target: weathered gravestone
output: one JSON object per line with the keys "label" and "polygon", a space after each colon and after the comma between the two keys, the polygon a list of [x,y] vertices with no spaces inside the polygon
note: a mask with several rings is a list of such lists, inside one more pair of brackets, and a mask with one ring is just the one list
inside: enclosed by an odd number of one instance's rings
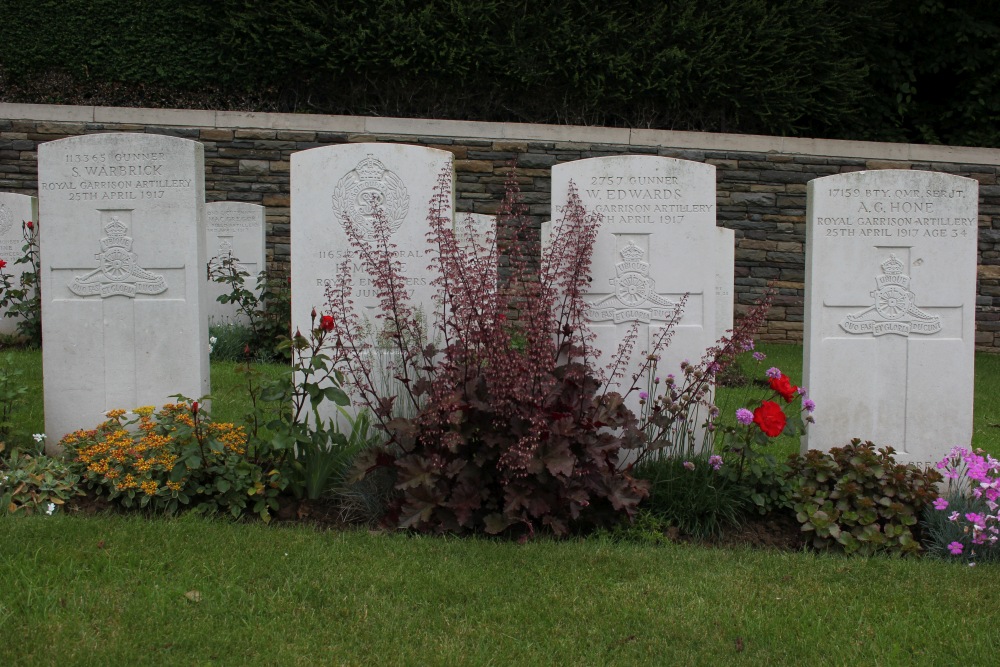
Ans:
{"label": "weathered gravestone", "polygon": [[177,392],[196,399],[209,392],[207,320],[203,286],[206,260],[203,231],[204,195],[203,145],[192,140],[147,134],[115,133],[78,136],[42,144],[38,147],[40,215],[45,227],[41,234],[43,346],[46,433],[51,447],[67,432],[95,426],[109,409],[164,404]]}
{"label": "weathered gravestone", "polygon": [[[22,274],[30,265],[15,263],[24,256],[23,249],[26,243],[23,224],[29,221],[37,221],[37,199],[26,195],[4,192],[0,192],[0,259],[6,263],[2,271],[10,277],[10,286],[20,288]],[[7,317],[5,312],[0,311],[0,335],[16,335],[18,318]]]}
{"label": "weathered gravestone", "polygon": [[[389,144],[347,144],[316,148],[292,154],[291,162],[292,218],[291,237],[292,329],[307,333],[311,325],[310,313],[314,307],[319,315],[328,313],[325,288],[335,283],[338,268],[345,260],[351,264],[353,305],[375,332],[383,330],[383,321],[375,317],[380,313],[378,293],[356,250],[351,244],[343,223],[344,215],[350,218],[368,240],[373,240],[372,222],[375,208],[380,208],[385,214],[411,300],[426,325],[433,321],[435,288],[431,283],[437,274],[428,269],[433,257],[426,235],[429,230],[427,220],[429,205],[442,170],[452,169],[453,153],[411,145]],[[454,209],[453,185],[445,216],[451,219]],[[393,384],[382,372],[391,392]],[[332,406],[323,417],[333,414]]]}
{"label": "weathered gravestone", "polygon": [[734,293],[735,271],[735,234],[733,230],[722,227],[716,227],[718,239],[715,296],[716,294],[716,341],[725,336],[729,336],[734,324]]}
{"label": "weathered gravestone", "polygon": [[[238,202],[213,202],[206,204],[206,251],[209,257],[207,275],[230,275],[224,263],[227,258],[232,258],[234,269],[248,273],[244,278],[244,288],[258,292],[263,286],[256,283],[259,273],[266,266],[265,225],[265,207],[253,204]],[[232,293],[232,284],[209,279],[207,285],[209,325],[235,323],[250,324],[247,316],[240,312],[236,303],[219,303],[218,296]]]}
{"label": "weathered gravestone", "polygon": [[843,174],[812,180],[808,187],[804,382],[817,406],[816,421],[803,440],[803,450],[845,446],[854,437],[895,448],[900,461],[935,462],[956,445],[969,446],[972,432],[975,306],[977,258],[978,181],[947,174],[917,171],[886,170]]}
{"label": "weathered gravestone", "polygon": [[[663,329],[674,317],[675,307],[686,293],[688,298],[669,347],[662,352],[657,375],[679,374],[682,360],[698,363],[716,337],[716,272],[719,236],[716,230],[715,167],[701,163],[654,156],[615,156],[579,160],[552,167],[552,225],[558,224],[571,180],[575,185],[586,209],[604,216],[593,251],[588,319],[602,354],[601,365],[610,362],[629,327],[638,322],[639,336],[620,390],[628,390],[632,376],[645,360],[641,352],[650,350]],[[631,393],[626,404],[639,414],[638,392]]]}

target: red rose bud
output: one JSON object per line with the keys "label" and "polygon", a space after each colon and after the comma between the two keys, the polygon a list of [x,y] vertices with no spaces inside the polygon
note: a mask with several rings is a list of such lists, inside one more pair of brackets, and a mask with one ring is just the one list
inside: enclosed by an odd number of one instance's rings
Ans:
{"label": "red rose bud", "polygon": [[251,350],[248,343],[245,345],[243,353],[245,357],[247,357],[251,356]]}
{"label": "red rose bud", "polygon": [[311,320],[315,320],[317,316],[317,313],[314,307],[311,311]]}
{"label": "red rose bud", "polygon": [[196,401],[194,401],[191,406],[191,410],[194,415],[197,415],[199,410],[199,403]]}
{"label": "red rose bud", "polygon": [[334,328],[334,318],[330,315],[323,315],[320,321],[320,326],[323,331],[328,332],[332,331]]}
{"label": "red rose bud", "polygon": [[769,381],[770,387],[782,397],[787,402],[791,402],[796,395],[798,388],[791,384],[790,380],[787,375],[782,374],[779,378],[771,378]]}
{"label": "red rose bud", "polygon": [[34,229],[34,225],[33,221],[30,221],[30,220],[25,223],[27,228],[30,230],[32,230]]}

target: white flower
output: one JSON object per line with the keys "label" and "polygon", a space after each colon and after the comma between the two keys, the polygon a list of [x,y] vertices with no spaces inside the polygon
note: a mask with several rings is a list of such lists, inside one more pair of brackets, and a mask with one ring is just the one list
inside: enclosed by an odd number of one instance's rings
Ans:
{"label": "white flower", "polygon": [[209,338],[209,341],[210,345],[213,346],[217,343],[217,337],[213,336]]}
{"label": "white flower", "polygon": [[54,503],[51,502],[47,504],[46,510],[46,514],[51,516],[54,512],[56,507]]}
{"label": "white flower", "polygon": [[46,439],[46,435],[43,433],[35,433],[32,437],[37,443],[41,443]]}

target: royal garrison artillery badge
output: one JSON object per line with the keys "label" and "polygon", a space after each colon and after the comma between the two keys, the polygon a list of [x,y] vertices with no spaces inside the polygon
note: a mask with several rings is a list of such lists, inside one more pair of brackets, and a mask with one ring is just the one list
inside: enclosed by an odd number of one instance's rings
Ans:
{"label": "royal garrison artillery badge", "polygon": [[68,286],[71,291],[80,296],[99,295],[103,298],[118,295],[131,298],[138,294],[158,294],[164,292],[167,288],[164,278],[143,269],[137,264],[137,255],[131,251],[133,239],[126,235],[128,228],[118,217],[113,216],[104,228],[107,235],[100,242],[103,252],[94,254],[99,263],[98,268],[82,276],[75,277]]}
{"label": "royal garrison artillery badge", "polygon": [[932,334],[941,330],[940,318],[922,311],[914,305],[915,295],[909,288],[910,276],[903,274],[904,264],[893,254],[881,265],[883,275],[876,277],[877,289],[870,292],[875,304],[858,313],[849,315],[839,324],[844,331],[853,334],[871,333],[875,336],[890,334],[907,336],[911,333],[922,334]]}
{"label": "royal garrison artillery badge", "polygon": [[617,323],[628,321],[648,322],[652,320],[667,321],[673,318],[677,303],[655,292],[655,281],[649,277],[649,264],[643,260],[644,250],[630,241],[620,252],[624,261],[615,264],[617,277],[610,280],[615,288],[614,293],[590,305],[587,315],[591,321],[613,321]]}

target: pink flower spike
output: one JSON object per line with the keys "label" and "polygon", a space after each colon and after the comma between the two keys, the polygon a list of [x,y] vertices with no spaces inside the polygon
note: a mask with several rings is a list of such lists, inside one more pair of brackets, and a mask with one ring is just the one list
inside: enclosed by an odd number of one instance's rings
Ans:
{"label": "pink flower spike", "polygon": [[964,551],[964,546],[960,542],[954,541],[947,546],[949,550],[952,555],[959,555]]}
{"label": "pink flower spike", "polygon": [[941,511],[947,509],[949,504],[947,500],[943,498],[939,497],[934,501],[933,505],[935,509]]}

